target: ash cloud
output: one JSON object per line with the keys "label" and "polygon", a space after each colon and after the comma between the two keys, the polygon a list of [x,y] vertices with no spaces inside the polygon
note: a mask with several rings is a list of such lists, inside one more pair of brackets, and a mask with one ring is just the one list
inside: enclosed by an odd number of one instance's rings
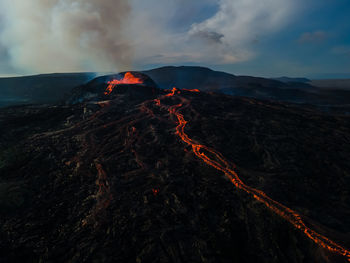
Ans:
{"label": "ash cloud", "polygon": [[130,12],[130,6],[127,0],[101,0],[97,1],[87,0],[3,0],[0,5],[3,25],[0,29],[0,42],[9,57],[8,63],[22,72],[51,72],[74,71],[117,71],[129,66],[131,58],[131,49],[124,37],[123,23]]}
{"label": "ash cloud", "polygon": [[210,65],[231,64],[252,59],[255,55],[254,40],[277,31],[287,24],[299,0],[267,0],[260,2],[253,0],[171,0],[164,1],[152,0],[8,0],[1,0],[0,5],[0,20],[4,19],[0,25],[0,46],[4,48],[7,55],[6,64],[21,73],[84,71],[113,72],[126,70],[130,68],[144,68],[148,65],[181,64],[201,64]]}
{"label": "ash cloud", "polygon": [[213,44],[218,43],[222,43],[222,39],[224,36],[225,35],[216,32],[200,31],[194,33],[194,36],[198,37],[204,40],[208,41],[208,43]]}
{"label": "ash cloud", "polygon": [[251,45],[258,36],[262,36],[270,34],[278,30],[286,24],[289,20],[294,11],[296,4],[289,0],[267,0],[263,1],[249,0],[219,0],[219,8],[216,14],[209,18],[199,23],[194,23],[191,27],[189,34],[193,36],[202,35],[204,31],[208,33],[213,32],[220,37],[221,47],[207,47],[209,53],[217,55],[221,63],[232,63],[249,60],[255,55]]}
{"label": "ash cloud", "polygon": [[[267,0],[263,1],[249,0],[205,0],[206,4],[211,5],[216,4],[215,12],[197,21],[193,20],[184,25],[179,29],[167,26],[175,20],[180,18],[178,8],[184,9],[192,3],[200,1],[188,0],[180,6],[177,0],[160,1],[156,0],[133,0],[137,10],[132,10],[136,14],[143,13],[132,21],[130,26],[134,35],[132,38],[135,42],[136,64],[147,60],[149,64],[153,63],[160,64],[194,63],[215,65],[236,63],[250,60],[256,55],[255,51],[256,39],[277,32],[289,23],[298,5],[298,0]],[[201,7],[193,4],[191,12],[196,13]],[[144,26],[151,29],[146,31],[135,30]],[[147,6],[156,7],[151,9]]]}

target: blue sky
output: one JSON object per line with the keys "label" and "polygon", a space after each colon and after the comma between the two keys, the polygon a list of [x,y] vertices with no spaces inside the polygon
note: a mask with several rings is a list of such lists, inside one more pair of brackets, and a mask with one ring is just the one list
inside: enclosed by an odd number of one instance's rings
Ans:
{"label": "blue sky", "polygon": [[[301,10],[300,14],[295,15],[288,25],[278,32],[264,37],[259,42],[256,46],[258,53],[254,59],[227,67],[233,72],[245,74],[276,76],[284,75],[295,76],[304,76],[317,78],[338,77],[350,77],[350,1],[342,0],[336,1],[323,1],[323,3],[312,2],[306,7]],[[220,67],[222,70],[226,67]]]}
{"label": "blue sky", "polygon": [[270,77],[285,76],[299,76],[313,78],[350,78],[350,0],[340,0],[305,1],[299,0],[166,0],[121,0],[117,2],[112,0],[52,0],[48,1],[38,0],[3,0],[0,4],[0,75],[13,75],[76,71],[94,71],[107,72],[131,69],[144,69],[167,65],[196,65],[205,66],[239,75],[249,75]]}

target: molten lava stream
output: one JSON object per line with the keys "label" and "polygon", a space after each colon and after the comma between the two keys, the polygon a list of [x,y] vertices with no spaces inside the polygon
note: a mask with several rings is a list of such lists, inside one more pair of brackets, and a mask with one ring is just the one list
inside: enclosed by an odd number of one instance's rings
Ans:
{"label": "molten lava stream", "polygon": [[198,89],[182,89],[180,90],[186,91],[199,93],[201,91]]}
{"label": "molten lava stream", "polygon": [[[302,231],[306,236],[325,249],[343,256],[350,262],[350,251],[339,245],[333,241],[311,229],[304,223],[301,217],[298,213],[274,200],[267,196],[264,192],[248,186],[243,183],[236,173],[231,167],[233,167],[220,153],[215,150],[204,145],[199,144],[190,138],[185,132],[185,128],[188,122],[187,122],[182,114],[178,112],[179,108],[183,107],[182,103],[168,107],[161,105],[161,100],[157,99],[153,101],[159,106],[163,108],[167,108],[170,114],[176,118],[178,122],[176,129],[176,134],[187,144],[192,147],[194,154],[208,164],[218,170],[223,172],[228,179],[238,188],[246,192],[251,195],[257,200],[262,203],[274,212],[292,224],[296,228]],[[175,93],[179,94],[181,92],[175,88],[173,88],[170,93],[160,98],[173,97]],[[212,155],[215,159],[208,157]],[[182,99],[183,103],[186,100]]]}

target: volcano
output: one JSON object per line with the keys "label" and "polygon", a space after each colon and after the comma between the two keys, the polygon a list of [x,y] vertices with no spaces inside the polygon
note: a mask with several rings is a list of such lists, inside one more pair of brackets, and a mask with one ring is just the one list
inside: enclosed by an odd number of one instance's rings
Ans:
{"label": "volcano", "polygon": [[42,106],[21,106],[0,109],[0,256],[4,262],[180,262],[350,262],[350,168],[348,160],[350,153],[350,119],[348,115],[326,113],[310,107],[284,102],[275,102],[208,92],[201,92],[195,87],[162,89],[146,74],[135,72],[126,72],[122,74],[100,77],[73,90],[64,105]]}
{"label": "volcano", "polygon": [[[154,96],[159,90],[157,85],[151,78],[146,75],[142,73],[136,72],[125,72],[117,74],[99,77],[87,83],[88,84],[81,85],[72,90],[72,91],[66,99],[68,104],[80,103],[84,101],[100,101],[104,99],[108,99],[109,100],[114,98],[114,88],[118,85],[118,94],[128,93],[129,95],[138,97],[142,100],[149,98],[149,96]],[[135,99],[132,97],[131,100]]]}

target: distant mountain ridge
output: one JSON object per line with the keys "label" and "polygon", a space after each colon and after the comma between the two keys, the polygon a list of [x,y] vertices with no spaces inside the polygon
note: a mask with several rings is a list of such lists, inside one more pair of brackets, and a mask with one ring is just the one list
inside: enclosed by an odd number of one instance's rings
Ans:
{"label": "distant mountain ridge", "polygon": [[285,83],[294,82],[307,83],[311,82],[311,80],[307,78],[293,78],[282,76],[284,77],[274,78],[272,79],[277,80]]}
{"label": "distant mountain ridge", "polygon": [[45,74],[29,76],[0,78],[0,98],[6,98],[6,102],[4,106],[16,104],[39,103],[55,103],[62,99],[65,94],[70,92],[73,88],[86,82],[94,77],[95,73],[56,73],[52,74]]}
{"label": "distant mountain ridge", "polygon": [[[303,103],[317,105],[347,105],[350,101],[350,91],[346,90],[320,89],[305,82],[309,79],[299,78],[289,78],[285,77],[281,80],[247,76],[238,76],[201,67],[182,67],[165,67],[144,71],[143,72],[152,78],[162,88],[170,88],[173,86],[182,89],[196,88],[203,91],[210,91],[232,95],[250,97],[267,100],[284,101],[295,103]],[[298,82],[294,80],[304,81]]]}
{"label": "distant mountain ridge", "polygon": [[310,84],[317,87],[322,88],[333,88],[337,89],[350,90],[350,79],[321,79],[319,80],[312,80]]}
{"label": "distant mountain ridge", "polygon": [[158,83],[161,88],[170,88],[175,85],[179,88],[192,88],[195,86],[203,91],[216,91],[228,88],[233,88],[249,84],[254,85],[259,85],[264,87],[273,86],[279,87],[281,88],[286,86],[284,83],[279,81],[260,77],[242,76],[238,76],[224,72],[216,71],[203,67],[181,66],[180,67],[168,66],[142,72],[153,78],[152,79]]}
{"label": "distant mountain ridge", "polygon": [[[215,71],[205,67],[183,66],[178,67],[172,66],[168,66],[139,72],[149,76],[161,89],[169,89],[175,86],[181,89],[198,89],[202,91],[222,93],[232,95],[250,97],[267,100],[284,101],[295,103],[303,103],[315,105],[350,105],[350,89],[346,88],[349,82],[333,80],[325,81],[310,81],[305,78],[293,78],[285,77],[274,79],[246,76],[239,76],[219,71]],[[35,104],[56,103],[64,100],[67,94],[71,93],[74,88],[82,86],[92,79],[97,74],[91,73],[64,73],[60,74],[48,74],[22,77],[0,78],[0,107],[19,104],[26,104],[30,103]],[[113,76],[113,74],[104,76],[107,78]]]}

